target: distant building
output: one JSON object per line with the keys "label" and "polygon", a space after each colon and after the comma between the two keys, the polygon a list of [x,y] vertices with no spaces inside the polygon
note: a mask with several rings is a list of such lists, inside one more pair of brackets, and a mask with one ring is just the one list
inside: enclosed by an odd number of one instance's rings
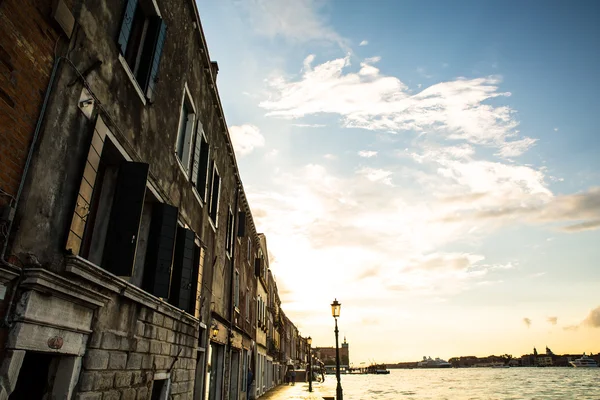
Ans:
{"label": "distant building", "polygon": [[[336,351],[335,347],[316,347],[314,351],[317,357],[322,360],[325,366],[334,366],[336,363]],[[349,344],[345,338],[339,350],[340,358],[340,368],[345,369],[349,367]]]}

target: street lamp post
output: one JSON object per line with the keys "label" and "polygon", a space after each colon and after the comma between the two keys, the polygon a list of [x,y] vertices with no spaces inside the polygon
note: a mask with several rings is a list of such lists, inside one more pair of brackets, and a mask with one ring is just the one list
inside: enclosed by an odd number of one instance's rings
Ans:
{"label": "street lamp post", "polygon": [[307,339],[308,348],[309,366],[309,392],[312,392],[312,359],[311,350],[312,338],[309,336]]}
{"label": "street lamp post", "polygon": [[335,327],[336,351],[336,376],[337,380],[336,395],[336,400],[343,400],[343,393],[341,385],[340,368],[339,343],[339,338],[338,340],[339,333],[337,319],[340,315],[341,308],[341,304],[335,298],[334,301],[331,305],[332,309],[332,314],[335,320]]}

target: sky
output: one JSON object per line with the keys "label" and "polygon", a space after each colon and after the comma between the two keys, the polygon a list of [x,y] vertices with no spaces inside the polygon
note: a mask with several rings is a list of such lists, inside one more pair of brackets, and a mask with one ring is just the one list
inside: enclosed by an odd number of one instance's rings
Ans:
{"label": "sky", "polygon": [[350,344],[351,363],[415,361],[425,356],[448,358],[461,355],[526,354],[549,347],[556,353],[600,352],[600,159],[598,116],[600,112],[600,23],[599,1],[479,1],[223,0],[197,2],[211,58],[219,63],[218,86],[245,189],[258,230],[266,234],[271,265],[286,314],[295,322],[303,336],[313,336],[313,346],[333,346],[334,336],[330,304],[336,297],[342,304],[339,328]]}

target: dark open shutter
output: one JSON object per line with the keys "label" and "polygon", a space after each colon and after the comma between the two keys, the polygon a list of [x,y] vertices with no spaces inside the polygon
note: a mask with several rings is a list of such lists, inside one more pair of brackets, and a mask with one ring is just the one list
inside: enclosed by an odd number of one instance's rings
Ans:
{"label": "dark open shutter", "polygon": [[[209,168],[209,146],[207,142],[202,135],[198,134],[201,139],[201,147],[199,163],[198,179],[197,180],[196,187],[203,201],[206,201],[207,197],[207,184]],[[199,127],[202,128],[202,127],[199,122]]]}
{"label": "dark open shutter", "polygon": [[197,125],[195,139],[194,152],[192,168],[192,174],[191,179],[193,184],[196,185],[198,179],[199,167],[201,151],[202,143],[202,126],[200,120],[198,120]]}
{"label": "dark open shutter", "polygon": [[123,162],[119,168],[114,198],[111,211],[102,263],[103,268],[119,276],[131,276],[134,263],[141,217],[145,194],[149,165],[145,163]]}
{"label": "dark open shutter", "polygon": [[189,306],[191,305],[193,271],[194,249],[195,245],[194,240],[195,236],[193,231],[183,228],[178,227],[177,232],[173,267],[171,291],[169,299],[169,302],[175,306],[186,311],[190,312]]}
{"label": "dark open shutter", "polygon": [[121,54],[125,55],[132,27],[134,16],[135,11],[137,6],[138,0],[128,0],[125,9],[122,23],[118,38],[118,43]]}
{"label": "dark open shutter", "polygon": [[166,26],[163,20],[158,17],[153,17],[152,23],[156,24],[157,28],[157,34],[154,42],[154,50],[152,53],[152,60],[150,66],[150,71],[147,83],[146,97],[152,102],[154,98],[155,90],[161,57],[166,36]]}
{"label": "dark open shutter", "polygon": [[255,258],[255,276],[260,276],[262,268],[262,262],[261,264],[262,259],[260,258]]}
{"label": "dark open shutter", "polygon": [[151,224],[150,228],[144,272],[143,288],[147,291],[158,297],[165,298],[169,298],[169,289],[176,231],[177,225],[178,209],[170,205],[156,202],[153,206]]}
{"label": "dark open shutter", "polygon": [[246,213],[241,211],[238,214],[238,225],[237,236],[239,237],[243,237],[245,236],[246,224]]}

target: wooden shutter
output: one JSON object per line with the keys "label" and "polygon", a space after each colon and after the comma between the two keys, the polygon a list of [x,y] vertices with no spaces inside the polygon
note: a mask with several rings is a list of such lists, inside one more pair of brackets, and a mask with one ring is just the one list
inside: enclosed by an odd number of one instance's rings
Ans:
{"label": "wooden shutter", "polygon": [[205,252],[203,248],[195,245],[194,248],[194,258],[192,274],[192,284],[191,286],[192,290],[190,298],[191,302],[190,306],[190,310],[194,311],[192,314],[197,318],[201,318],[200,312],[201,312],[202,303],[201,298],[202,280]]}
{"label": "wooden shutter", "polygon": [[[196,186],[199,193],[203,201],[207,200],[208,185],[207,184],[209,175],[209,162],[210,160],[209,155],[210,151],[209,146],[206,140],[204,140],[204,136],[201,136],[201,147],[199,163],[199,167],[198,178]],[[201,124],[199,128],[202,128]]]}
{"label": "wooden shutter", "polygon": [[123,162],[119,168],[114,197],[110,217],[102,262],[103,268],[119,276],[131,276],[134,263],[139,229],[145,194],[149,165],[145,163]]}
{"label": "wooden shutter", "polygon": [[219,200],[220,182],[220,177],[217,172],[213,164],[213,177],[211,193],[210,216],[215,224],[216,225],[218,221],[217,220]]}
{"label": "wooden shutter", "polygon": [[255,258],[255,276],[259,277],[261,273],[262,267],[262,262],[261,264],[262,259],[260,258]]}
{"label": "wooden shutter", "polygon": [[239,237],[243,237],[245,236],[246,224],[246,213],[241,211],[239,212],[238,213],[238,225],[237,236]]}
{"label": "wooden shutter", "polygon": [[150,67],[150,71],[147,83],[146,96],[150,102],[153,102],[156,90],[156,83],[158,79],[158,75],[161,56],[163,51],[164,43],[166,36],[166,26],[163,20],[158,17],[153,17],[156,25],[158,26],[156,39],[154,43],[154,50],[152,54],[152,59]]}
{"label": "wooden shutter", "polygon": [[195,118],[195,113],[188,113],[187,118],[185,132],[182,157],[181,161],[186,170],[189,171],[190,149],[193,136],[193,129]]}
{"label": "wooden shutter", "polygon": [[138,0],[128,0],[125,9],[122,23],[118,38],[118,44],[121,54],[125,55],[129,39],[131,32],[135,11],[137,7]]}
{"label": "wooden shutter", "polygon": [[165,298],[169,298],[169,290],[177,224],[178,210],[176,207],[162,203],[154,203],[153,208],[144,271],[143,288],[147,291],[158,297]]}
{"label": "wooden shutter", "polygon": [[192,299],[192,286],[195,286],[196,282],[192,282],[193,278],[194,251],[195,245],[194,241],[195,235],[193,231],[184,228],[178,227],[177,230],[174,260],[173,267],[171,291],[169,301],[173,305],[187,312],[194,313],[190,310],[190,306]]}
{"label": "wooden shutter", "polygon": [[192,174],[191,179],[193,184],[197,186],[198,177],[200,166],[200,159],[202,147],[202,124],[198,119],[195,139],[194,154],[192,168]]}

